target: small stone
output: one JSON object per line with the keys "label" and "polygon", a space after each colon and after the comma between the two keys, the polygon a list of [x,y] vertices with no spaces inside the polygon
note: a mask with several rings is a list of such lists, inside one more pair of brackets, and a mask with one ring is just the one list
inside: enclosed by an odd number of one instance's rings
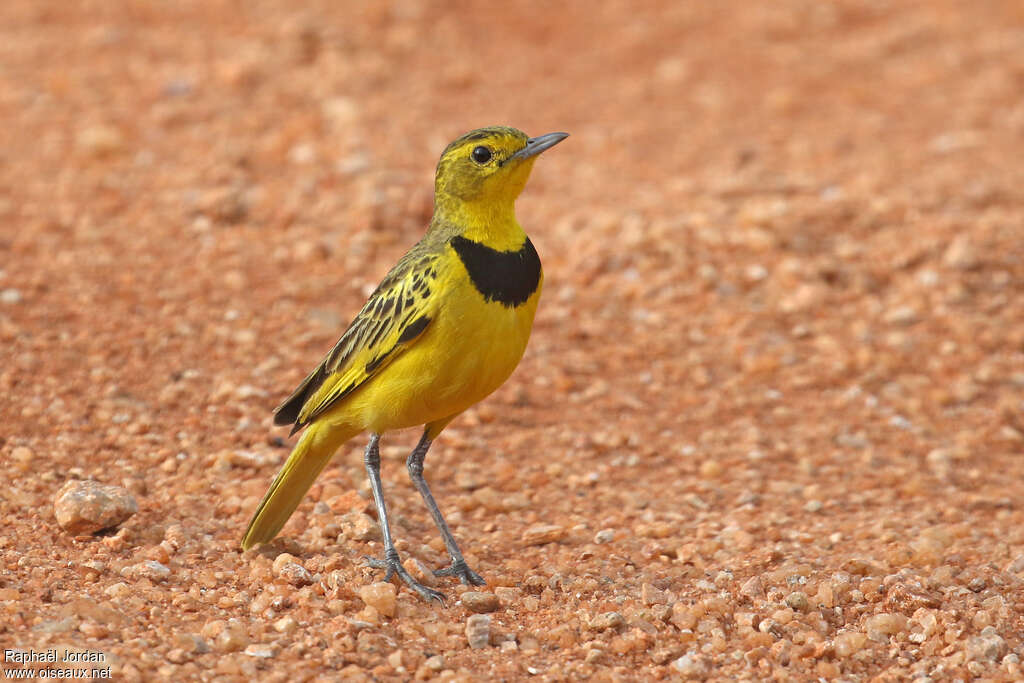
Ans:
{"label": "small stone", "polygon": [[494,588],[494,593],[499,600],[502,606],[506,607],[515,603],[520,599],[522,591],[516,587],[499,586]]}
{"label": "small stone", "polygon": [[435,655],[430,657],[424,661],[423,666],[427,669],[436,673],[442,671],[445,667],[445,659],[443,655]]}
{"label": "small stone", "polygon": [[180,648],[175,648],[167,652],[166,659],[171,662],[177,664],[182,664],[188,660],[188,657],[184,650]]}
{"label": "small stone", "polygon": [[490,640],[491,622],[491,616],[486,614],[474,614],[469,617],[466,622],[465,631],[469,646],[473,649],[481,649],[488,646]]}
{"label": "small stone", "polygon": [[413,557],[408,557],[403,563],[403,567],[421,584],[428,587],[436,587],[438,584],[438,577],[418,559]]}
{"label": "small stone", "polygon": [[210,620],[205,623],[200,632],[201,637],[210,639],[214,639],[226,628],[227,624],[224,620]]}
{"label": "small stone", "polygon": [[273,626],[276,631],[280,633],[289,634],[294,633],[298,627],[296,620],[290,616],[285,616],[275,622]]}
{"label": "small stone", "polygon": [[20,446],[13,449],[10,456],[12,461],[17,464],[18,469],[22,471],[27,471],[35,458],[35,453],[29,448],[22,446]]}
{"label": "small stone", "polygon": [[864,633],[857,631],[850,631],[837,634],[833,640],[833,645],[837,658],[844,659],[854,655],[861,651],[867,642],[867,637]]}
{"label": "small stone", "polygon": [[91,125],[78,130],[76,137],[76,145],[84,152],[93,157],[104,157],[120,151],[125,147],[124,137],[118,128],[108,125]]}
{"label": "small stone", "polygon": [[558,541],[565,537],[566,533],[566,529],[562,526],[549,524],[536,524],[525,530],[522,537],[523,542],[528,546],[541,545]]}
{"label": "small stone", "polygon": [[843,568],[851,574],[860,576],[879,575],[884,573],[881,567],[877,565],[874,561],[864,558],[851,558],[844,563]]}
{"label": "small stone", "polygon": [[341,528],[341,536],[346,539],[358,541],[368,541],[378,539],[381,535],[380,528],[377,522],[366,514],[358,511],[354,511],[345,514],[338,520]]}
{"label": "small stone", "polygon": [[603,631],[622,628],[625,624],[625,619],[622,614],[612,611],[594,616],[589,623],[589,629],[596,631]]}
{"label": "small stone", "polygon": [[277,572],[278,576],[283,579],[289,584],[296,587],[303,587],[313,584],[313,578],[309,571],[301,565],[293,562],[289,562],[281,566]]}
{"label": "small stone", "polygon": [[498,598],[495,594],[487,592],[467,591],[460,598],[463,605],[469,610],[473,612],[480,613],[494,612],[499,608],[500,602]]}
{"label": "small stone", "polygon": [[786,604],[794,610],[799,611],[806,611],[809,606],[808,596],[803,591],[795,591],[786,596]]}
{"label": "small stone", "polygon": [[970,638],[967,643],[966,653],[969,661],[997,662],[1003,658],[1009,650],[1007,642],[997,633],[992,626],[984,628],[981,635]]}
{"label": "small stone", "polygon": [[276,657],[278,653],[277,649],[271,645],[257,644],[253,644],[246,647],[243,653],[248,656],[262,658],[266,659]]}
{"label": "small stone", "polygon": [[950,267],[965,270],[973,269],[979,264],[979,260],[967,234],[958,235],[950,244],[943,255],[943,260],[944,264]]}
{"label": "small stone", "polygon": [[223,652],[236,652],[245,649],[249,643],[249,637],[243,625],[233,619],[228,621],[216,637],[215,642],[217,649]]}
{"label": "small stone", "polygon": [[917,322],[920,318],[919,313],[913,307],[907,306],[901,306],[887,311],[884,317],[885,322],[897,325],[909,325]]}
{"label": "small stone", "polygon": [[49,620],[41,622],[32,627],[33,631],[39,633],[63,633],[72,631],[76,629],[78,625],[78,621],[72,617],[65,617],[67,618],[56,620]]}
{"label": "small stone", "polygon": [[678,673],[687,678],[697,678],[705,676],[709,670],[709,665],[706,659],[695,652],[690,652],[673,661],[671,665]]}
{"label": "small stone", "polygon": [[201,635],[187,633],[176,636],[176,641],[179,647],[187,653],[200,654],[205,654],[210,652],[210,646]]}
{"label": "small stone", "polygon": [[286,565],[292,563],[296,563],[297,559],[289,553],[280,553],[275,557],[272,568],[275,575],[279,575],[282,568]]}
{"label": "small stone", "polygon": [[120,487],[102,484],[93,480],[69,481],[62,487],[56,496],[54,508],[57,521],[64,530],[73,535],[87,535],[119,525],[136,513],[138,509],[135,499],[128,490]]}
{"label": "small stone", "polygon": [[668,604],[668,596],[666,592],[657,588],[649,583],[643,583],[641,587],[641,597],[643,604],[647,606]]}
{"label": "small stone", "polygon": [[672,605],[670,620],[675,626],[681,630],[690,630],[695,628],[703,612],[693,605],[688,605],[681,602],[677,602]]}
{"label": "small stone", "polygon": [[121,570],[122,576],[135,579],[144,578],[154,581],[163,581],[170,577],[171,571],[168,567],[159,562],[152,560],[147,560],[136,564],[128,566]]}
{"label": "small stone", "polygon": [[183,547],[186,541],[186,536],[181,524],[172,524],[165,529],[164,539],[174,550],[178,550]]}
{"label": "small stone", "polygon": [[715,460],[706,460],[700,464],[699,470],[701,477],[707,479],[711,479],[719,477],[723,470],[722,466]]}
{"label": "small stone", "polygon": [[22,295],[19,289],[12,288],[6,288],[0,291],[0,302],[7,304],[16,304],[22,301]]}
{"label": "small stone", "polygon": [[93,638],[103,638],[109,635],[109,629],[104,625],[88,621],[79,624],[79,632],[88,637]]}
{"label": "small stone", "polygon": [[765,596],[765,590],[760,577],[755,575],[746,581],[739,590],[741,594],[751,598],[761,598]]}
{"label": "small stone", "polygon": [[908,620],[906,616],[896,613],[883,613],[870,616],[864,621],[864,626],[867,637],[876,642],[887,642],[890,636],[907,630]]}
{"label": "small stone", "polygon": [[391,618],[395,616],[397,612],[397,590],[393,584],[386,582],[377,582],[362,586],[359,590],[359,595],[366,605],[374,608],[382,615],[386,617]]}
{"label": "small stone", "polygon": [[116,599],[125,597],[132,592],[130,586],[124,582],[117,582],[104,589],[104,594],[108,596]]}
{"label": "small stone", "polygon": [[612,529],[602,529],[595,534],[594,541],[595,544],[604,544],[612,542],[615,536],[615,531]]}

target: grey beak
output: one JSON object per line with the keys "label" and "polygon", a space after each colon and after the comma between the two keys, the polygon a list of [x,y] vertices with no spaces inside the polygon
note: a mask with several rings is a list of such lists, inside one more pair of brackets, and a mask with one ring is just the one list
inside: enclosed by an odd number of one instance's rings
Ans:
{"label": "grey beak", "polygon": [[511,156],[510,159],[524,159],[535,156],[557,144],[569,136],[566,132],[554,132],[528,139],[526,146]]}

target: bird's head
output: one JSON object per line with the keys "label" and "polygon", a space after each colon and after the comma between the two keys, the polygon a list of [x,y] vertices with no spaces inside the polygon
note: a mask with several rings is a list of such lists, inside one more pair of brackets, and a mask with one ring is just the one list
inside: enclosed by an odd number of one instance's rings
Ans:
{"label": "bird's head", "polygon": [[438,164],[435,182],[435,202],[440,205],[451,201],[467,203],[486,202],[503,205],[511,205],[524,187],[537,155],[568,137],[566,133],[553,133],[531,138],[521,131],[510,127],[490,127],[472,131],[456,139],[446,147]]}

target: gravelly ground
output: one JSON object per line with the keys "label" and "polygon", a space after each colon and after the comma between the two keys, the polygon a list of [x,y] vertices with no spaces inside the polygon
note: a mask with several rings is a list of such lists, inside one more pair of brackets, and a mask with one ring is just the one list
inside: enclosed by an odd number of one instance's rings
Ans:
{"label": "gravelly ground", "polygon": [[[0,6],[0,446],[0,645],[7,650],[100,653],[115,680],[564,679],[1019,679],[1024,648],[1024,31],[1021,3],[613,2],[557,9],[520,1],[489,9],[482,4],[395,2],[368,10],[356,3],[62,3],[9,0]],[[449,608],[430,607],[361,562],[380,550],[357,442],[344,449],[274,545],[242,556],[238,538],[289,446],[268,413],[331,344],[387,267],[419,236],[430,214],[433,165],[445,142],[467,129],[497,123],[573,135],[539,163],[518,212],[545,261],[546,289],[528,355],[509,384],[447,429],[427,463],[427,473],[470,562],[490,583],[482,596],[443,580]],[[386,487],[401,548],[414,571],[444,563],[443,548],[401,464],[418,433],[392,435],[384,450]],[[53,500],[70,479],[124,487],[139,509],[113,533],[74,537],[58,526]]]}

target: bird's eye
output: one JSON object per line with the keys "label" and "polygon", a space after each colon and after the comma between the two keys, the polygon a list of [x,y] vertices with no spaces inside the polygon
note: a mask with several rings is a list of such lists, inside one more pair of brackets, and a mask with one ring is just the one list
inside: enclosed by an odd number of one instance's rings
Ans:
{"label": "bird's eye", "polygon": [[471,156],[474,161],[479,164],[484,164],[491,160],[492,156],[491,150],[483,146],[477,146],[472,150]]}

